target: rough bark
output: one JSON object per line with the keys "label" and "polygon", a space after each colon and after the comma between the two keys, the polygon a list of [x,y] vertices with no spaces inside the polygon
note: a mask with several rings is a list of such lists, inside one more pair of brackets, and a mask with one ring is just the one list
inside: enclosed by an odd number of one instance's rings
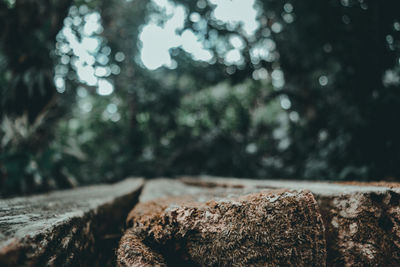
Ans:
{"label": "rough bark", "polygon": [[[395,183],[330,183],[266,180],[226,179],[205,177],[176,180],[160,179],[147,181],[141,193],[142,180],[130,180],[114,185],[87,187],[24,198],[0,200],[0,266],[114,266],[112,255],[117,256],[121,266],[316,266],[400,266],[400,185]],[[136,202],[140,192],[140,203],[129,213],[127,221],[129,228],[121,239],[116,255],[114,253],[121,235],[121,227],[128,212]]]}
{"label": "rough bark", "polygon": [[396,183],[376,182],[366,182],[362,183],[356,182],[337,183],[267,180],[227,179],[212,177],[199,177],[195,179],[188,177],[182,177],[183,182],[192,186],[206,186],[210,188],[240,186],[249,190],[253,188],[285,188],[293,190],[308,189],[312,192],[317,200],[323,219],[326,231],[327,251],[327,266],[400,266],[400,184]]}
{"label": "rough bark", "polygon": [[309,191],[299,191],[275,190],[243,195],[243,190],[238,189],[226,190],[213,190],[195,189],[188,186],[186,192],[192,194],[184,196],[169,196],[168,191],[176,193],[179,189],[174,191],[172,185],[167,189],[163,190],[160,182],[158,193],[166,197],[153,200],[154,191],[150,189],[156,187],[156,182],[148,189],[144,189],[141,199],[153,199],[140,203],[133,209],[128,217],[128,223],[132,226],[125,234],[121,240],[117,254],[119,266],[276,266],[325,266],[326,258],[326,249],[323,224],[315,199]]}
{"label": "rough bark", "polygon": [[399,205],[400,195],[390,190],[384,192],[358,193],[333,196],[318,196],[318,202],[325,222],[328,251],[328,263],[332,266],[400,266],[400,207]]}

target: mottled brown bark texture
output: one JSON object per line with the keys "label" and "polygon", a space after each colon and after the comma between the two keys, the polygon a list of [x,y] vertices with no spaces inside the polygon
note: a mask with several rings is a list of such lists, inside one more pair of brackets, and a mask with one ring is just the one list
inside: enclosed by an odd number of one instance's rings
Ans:
{"label": "mottled brown bark texture", "polygon": [[172,196],[147,201],[140,203],[133,209],[128,217],[128,223],[131,227],[125,234],[121,240],[117,254],[119,266],[274,266],[325,266],[326,258],[326,247],[322,219],[313,195],[308,191],[269,190],[256,193],[241,195],[239,190],[224,190],[231,193],[224,195],[220,192],[209,190],[205,193],[198,192],[189,196],[182,197]]}
{"label": "mottled brown bark texture", "polygon": [[400,195],[390,190],[383,192],[358,193],[335,196],[319,196],[318,200],[324,220],[326,228],[326,235],[328,250],[328,262],[330,266],[400,266],[400,207],[399,205]]}
{"label": "mottled brown bark texture", "polygon": [[202,177],[190,178],[186,177],[182,179],[186,184],[204,186],[211,188],[240,186],[248,190],[252,188],[283,188],[294,190],[309,189],[317,200],[320,211],[324,221],[327,246],[327,266],[400,266],[400,183],[366,182],[362,183],[356,182],[334,183],[295,181],[230,179],[211,177]]}

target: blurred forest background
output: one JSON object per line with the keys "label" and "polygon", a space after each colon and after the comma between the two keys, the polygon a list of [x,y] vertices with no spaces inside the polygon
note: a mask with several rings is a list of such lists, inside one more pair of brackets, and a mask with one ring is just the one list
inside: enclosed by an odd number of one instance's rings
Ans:
{"label": "blurred forest background", "polygon": [[[285,0],[152,0],[0,0],[0,191],[3,196],[44,191],[98,182],[113,182],[131,175],[151,177],[196,174],[243,177],[330,180],[400,180],[400,2],[396,0]],[[164,43],[170,43],[169,55],[162,54],[157,48]],[[249,9],[254,21],[247,22],[239,19]],[[144,54],[154,57],[145,65]],[[186,40],[183,45],[173,40]],[[160,31],[169,27],[169,32]]]}

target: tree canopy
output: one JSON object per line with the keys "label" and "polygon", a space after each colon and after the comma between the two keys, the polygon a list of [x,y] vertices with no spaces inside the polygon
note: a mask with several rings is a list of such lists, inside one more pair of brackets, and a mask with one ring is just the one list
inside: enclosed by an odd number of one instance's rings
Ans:
{"label": "tree canopy", "polygon": [[[250,26],[235,18],[242,12],[237,10],[226,20],[217,12],[227,12],[225,0],[171,1],[84,0],[0,0],[0,142],[0,190],[3,195],[34,192],[97,182],[112,182],[130,175],[151,177],[196,174],[262,178],[354,180],[400,180],[400,138],[400,16],[397,11],[400,5],[396,0],[381,1],[359,0],[298,1],[254,0],[255,24]],[[176,36],[193,36],[208,59],[199,59],[184,46],[178,45],[169,50],[170,63],[153,70],[147,69],[141,57],[145,47],[141,37],[147,24],[167,25],[178,9],[183,10],[183,24],[176,29]],[[175,36],[164,36],[165,41]]]}

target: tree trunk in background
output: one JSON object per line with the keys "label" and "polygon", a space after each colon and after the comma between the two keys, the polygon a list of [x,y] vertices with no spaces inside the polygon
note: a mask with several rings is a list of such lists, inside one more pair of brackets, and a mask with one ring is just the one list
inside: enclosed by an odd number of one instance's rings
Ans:
{"label": "tree trunk in background", "polygon": [[5,66],[0,65],[3,72],[4,77],[0,77],[6,80],[8,85],[7,88],[1,88],[1,100],[0,119],[4,115],[15,116],[19,116],[23,114],[27,114],[29,118],[29,122],[33,123],[39,114],[45,110],[56,94],[55,86],[53,81],[55,65],[53,55],[56,42],[56,36],[62,28],[64,19],[67,16],[72,0],[61,0],[57,1],[53,0],[40,1],[26,0],[17,0],[13,6],[8,6],[2,1],[0,8],[0,54],[3,58],[3,65],[5,61]]}

